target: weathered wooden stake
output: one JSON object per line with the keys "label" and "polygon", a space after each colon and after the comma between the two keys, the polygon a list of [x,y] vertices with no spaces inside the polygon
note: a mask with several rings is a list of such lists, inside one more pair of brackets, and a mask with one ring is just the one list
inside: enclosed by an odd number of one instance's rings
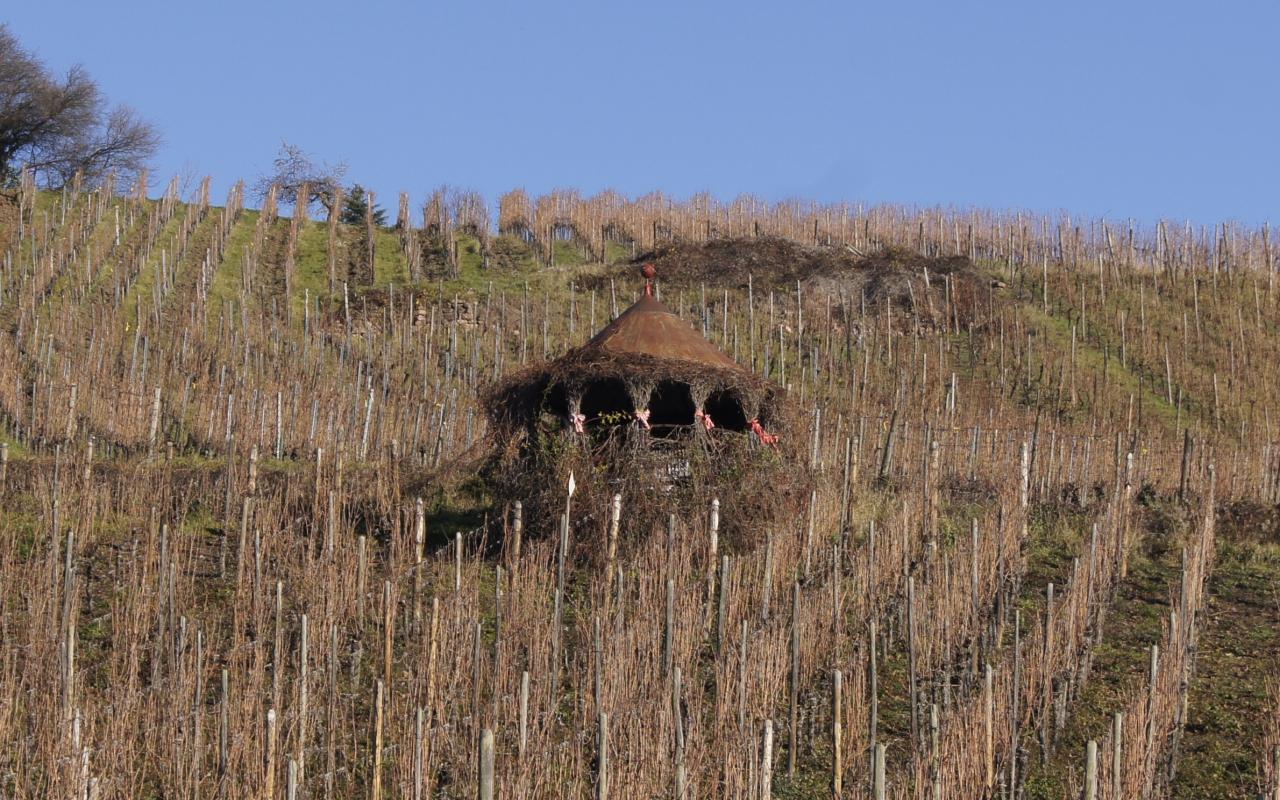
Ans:
{"label": "weathered wooden stake", "polygon": [[512,540],[509,562],[509,567],[513,576],[517,573],[521,554],[523,521],[523,510],[522,501],[516,500],[513,505]]}
{"label": "weathered wooden stake", "polygon": [[420,706],[416,709],[415,730],[415,741],[413,757],[413,800],[422,800],[423,796],[424,764],[424,740],[425,710]]}
{"label": "weathered wooden stake", "polygon": [[869,642],[868,697],[868,710],[870,760],[873,766],[875,755],[875,747],[877,743],[878,715],[877,633],[875,619],[870,621],[868,638]]}
{"label": "weathered wooden stake", "polygon": [[790,659],[789,699],[788,777],[794,779],[799,748],[798,734],[799,694],[800,624],[799,612],[800,586],[798,581],[794,585],[793,592]]}
{"label": "weathered wooden stake", "polygon": [[518,749],[518,758],[523,761],[526,753],[528,737],[528,724],[529,684],[529,674],[527,670],[522,672],[520,686],[518,726],[519,730]]}
{"label": "weathered wooden stake", "polygon": [[1086,754],[1085,783],[1085,800],[1097,800],[1098,783],[1097,766],[1097,742],[1091,739],[1087,741]]}
{"label": "weathered wooden stake", "polygon": [[909,675],[909,692],[911,708],[911,730],[913,746],[918,745],[920,738],[917,668],[916,643],[916,629],[915,592],[914,576],[908,576],[907,583],[908,647]]}
{"label": "weathered wooden stake", "polygon": [[596,781],[596,800],[608,800],[608,764],[609,760],[608,739],[608,712],[600,711],[598,715]]}
{"label": "weathered wooden stake", "polygon": [[275,787],[275,765],[277,733],[276,709],[269,709],[267,713],[266,728],[266,751],[264,784],[264,800],[273,800]]}
{"label": "weathered wooden stake", "polygon": [[760,773],[760,800],[771,800],[772,767],[773,755],[773,723],[771,719],[766,719],[764,723]]}
{"label": "weathered wooden stake", "polygon": [[382,795],[381,788],[381,777],[383,758],[384,701],[384,684],[380,679],[376,684],[375,713],[374,762],[371,795],[372,800],[381,800]]}
{"label": "weathered wooden stake", "polygon": [[942,796],[941,769],[941,758],[939,736],[939,713],[937,704],[933,702],[930,706],[930,751],[932,796],[933,800],[941,800]]}
{"label": "weathered wooden stake", "polygon": [[1123,797],[1122,791],[1123,785],[1123,771],[1122,767],[1123,749],[1123,732],[1124,712],[1115,712],[1113,716],[1112,733],[1112,798],[1118,798]]}
{"label": "weathered wooden stake", "polygon": [[841,670],[837,669],[833,671],[832,688],[832,712],[831,735],[832,757],[832,774],[831,779],[833,800],[838,800],[842,796],[843,786],[843,717],[842,713],[843,707],[843,676]]}
{"label": "weathered wooden stake", "polygon": [[482,732],[480,739],[479,754],[479,774],[477,796],[479,800],[494,800],[495,794],[495,748],[494,735],[490,729],[486,728]]}
{"label": "weathered wooden stake", "polygon": [[989,663],[984,666],[984,701],[985,711],[984,718],[985,726],[984,749],[985,777],[985,786],[990,792],[994,783],[994,713],[993,672]]}
{"label": "weathered wooden stake", "polygon": [[1152,644],[1150,651],[1148,699],[1147,710],[1146,743],[1147,752],[1150,752],[1153,746],[1155,734],[1155,712],[1157,701],[1157,684],[1159,660],[1159,644]]}
{"label": "weathered wooden stake", "polygon": [[666,582],[663,651],[663,667],[664,675],[671,675],[674,660],[675,592],[674,579],[668,578]]}
{"label": "weathered wooden stake", "polygon": [[886,796],[885,764],[886,760],[886,747],[883,743],[875,744],[873,763],[873,795],[875,800],[885,800]]}

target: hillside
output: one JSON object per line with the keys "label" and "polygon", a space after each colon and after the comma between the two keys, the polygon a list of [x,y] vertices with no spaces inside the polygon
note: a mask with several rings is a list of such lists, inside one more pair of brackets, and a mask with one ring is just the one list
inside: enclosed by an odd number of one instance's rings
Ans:
{"label": "hillside", "polygon": [[[823,797],[872,793],[880,744],[886,797],[1000,797],[1012,782],[1028,799],[1081,796],[1089,741],[1097,742],[1099,797],[1235,798],[1275,790],[1280,739],[1280,407],[1280,296],[1269,230],[1150,228],[1017,214],[743,205],[503,196],[494,230],[454,211],[440,223],[369,229],[248,209],[238,188],[223,206],[179,199],[174,185],[158,200],[47,191],[0,195],[0,795],[130,797],[473,797],[487,740],[501,797],[643,796]],[[657,263],[659,298],[743,366],[785,387],[807,426],[804,441],[785,443],[815,475],[807,511],[756,549],[712,545],[710,502],[659,531],[624,530],[617,563],[563,562],[553,519],[526,519],[519,545],[513,503],[489,482],[483,389],[500,376],[579,345],[640,295],[639,261]],[[574,507],[569,534],[586,549],[601,551],[608,508]],[[726,526],[752,524],[748,511],[722,508]],[[1118,765],[1113,714],[1124,712]]]}

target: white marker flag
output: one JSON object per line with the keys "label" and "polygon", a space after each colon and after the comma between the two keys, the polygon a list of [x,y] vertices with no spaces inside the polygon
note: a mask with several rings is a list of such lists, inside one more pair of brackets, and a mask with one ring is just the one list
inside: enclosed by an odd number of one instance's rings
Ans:
{"label": "white marker flag", "polygon": [[574,475],[572,471],[571,472],[568,481],[568,494],[570,499],[574,493],[576,488],[576,484]]}

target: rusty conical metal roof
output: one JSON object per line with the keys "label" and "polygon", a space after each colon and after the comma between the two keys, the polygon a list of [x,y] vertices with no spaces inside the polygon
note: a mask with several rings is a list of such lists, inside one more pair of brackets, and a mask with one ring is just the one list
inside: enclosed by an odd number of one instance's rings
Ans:
{"label": "rusty conical metal roof", "polygon": [[649,294],[645,294],[636,302],[583,346],[582,350],[599,349],[615,355],[640,354],[659,358],[691,362],[721,369],[745,371],[739,364],[696,331],[691,325]]}

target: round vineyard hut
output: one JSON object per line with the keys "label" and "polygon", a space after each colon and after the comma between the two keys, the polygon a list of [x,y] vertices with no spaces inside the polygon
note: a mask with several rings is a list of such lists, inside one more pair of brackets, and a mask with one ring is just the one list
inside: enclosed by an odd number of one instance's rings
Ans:
{"label": "round vineyard hut", "polygon": [[622,494],[632,528],[640,530],[664,522],[667,514],[684,512],[714,498],[720,499],[726,533],[730,538],[735,516],[757,526],[782,507],[793,511],[807,474],[794,456],[798,442],[783,388],[739,365],[654,296],[652,267],[645,266],[646,287],[641,298],[586,342],[557,359],[527,368],[498,383],[485,398],[491,434],[496,444],[494,485],[507,500],[522,500],[526,518],[553,523],[563,505],[564,482],[572,471],[587,507],[604,508],[613,494]]}
{"label": "round vineyard hut", "polygon": [[649,439],[681,439],[697,434],[748,434],[761,444],[775,446],[779,437],[769,430],[783,423],[781,388],[742,367],[653,296],[651,267],[645,265],[646,285],[641,298],[584,344],[556,360],[519,373],[498,386],[489,401],[490,418],[505,431],[556,427],[556,421],[565,433],[599,440],[604,433],[641,432]]}

